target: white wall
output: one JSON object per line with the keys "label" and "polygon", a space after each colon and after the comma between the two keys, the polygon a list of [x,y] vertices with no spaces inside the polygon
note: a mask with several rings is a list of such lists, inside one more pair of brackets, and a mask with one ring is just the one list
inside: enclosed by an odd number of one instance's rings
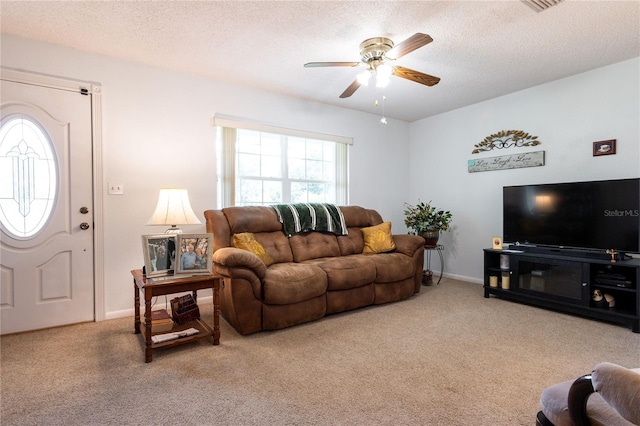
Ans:
{"label": "white wall", "polygon": [[[100,83],[103,87],[103,135],[104,171],[103,182],[124,183],[125,195],[105,195],[105,293],[107,317],[128,313],[133,307],[130,270],[143,265],[140,235],[164,231],[144,225],[154,208],[160,187],[177,186],[188,188],[195,212],[216,207],[214,132],[209,120],[216,113],[238,116],[275,125],[354,137],[354,144],[350,150],[350,203],[377,209],[385,220],[392,220],[394,232],[406,233],[403,221],[403,202],[429,201],[454,213],[453,231],[444,234],[446,274],[479,282],[482,276],[482,248],[489,246],[491,237],[502,233],[501,192],[502,185],[632,177],[640,177],[640,57],[409,124],[395,119],[381,126],[376,116],[244,88],[2,34],[0,49],[2,66]],[[546,151],[545,167],[476,173],[467,173],[467,160],[534,150]],[[473,145],[499,130],[519,129],[537,135],[543,144],[535,148],[498,150],[472,156]],[[618,140],[618,154],[592,158],[592,141],[614,138]],[[203,232],[204,226],[184,227],[186,232]]]}
{"label": "white wall", "polygon": [[[502,187],[508,185],[640,177],[640,58],[629,60],[422,120],[410,123],[410,202],[433,200],[433,205],[453,212],[453,231],[443,233],[441,241],[445,246],[445,273],[479,283],[482,277],[483,249],[491,245],[491,236],[502,236]],[[545,166],[539,167],[472,173],[468,173],[467,160],[539,150],[545,150]],[[535,147],[499,149],[480,154],[471,154],[473,146],[498,130],[522,130],[538,137],[542,144]],[[617,155],[592,157],[592,142],[617,138]]]}
{"label": "white wall", "polygon": [[[104,176],[99,176],[105,186],[108,182],[124,184],[124,195],[105,195],[104,205],[105,253],[105,300],[107,318],[130,313],[133,306],[132,280],[129,270],[143,266],[141,235],[165,231],[163,227],[148,227],[144,225],[153,211],[160,188],[170,186],[188,188],[194,211],[200,215],[205,209],[216,208],[214,130],[210,123],[215,112],[285,127],[353,137],[355,142],[350,149],[350,203],[378,210],[384,219],[394,222],[394,232],[407,232],[403,224],[402,204],[408,195],[409,172],[406,161],[409,156],[409,124],[393,119],[386,125],[378,124],[381,117],[225,84],[196,77],[2,34],[1,57],[3,66],[63,77],[101,83],[103,96],[103,126]],[[203,226],[182,227],[185,232],[204,232]]]}

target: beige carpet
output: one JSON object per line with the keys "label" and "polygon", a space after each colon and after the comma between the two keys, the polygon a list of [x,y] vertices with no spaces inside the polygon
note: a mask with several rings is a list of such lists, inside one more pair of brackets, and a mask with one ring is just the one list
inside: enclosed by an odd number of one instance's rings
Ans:
{"label": "beige carpet", "polygon": [[[221,346],[214,347],[208,340],[154,353],[154,362],[145,365],[140,336],[133,334],[133,317],[2,337],[1,341],[1,424],[6,425],[103,425],[108,424],[209,425],[533,425],[543,387],[587,373],[597,362],[608,361],[631,367],[640,367],[640,336],[626,328],[492,298],[484,299],[481,285],[445,279],[439,286],[423,287],[421,293],[405,301],[336,315],[297,327],[242,337],[222,320]],[[210,313],[210,305],[202,305],[202,311]]]}

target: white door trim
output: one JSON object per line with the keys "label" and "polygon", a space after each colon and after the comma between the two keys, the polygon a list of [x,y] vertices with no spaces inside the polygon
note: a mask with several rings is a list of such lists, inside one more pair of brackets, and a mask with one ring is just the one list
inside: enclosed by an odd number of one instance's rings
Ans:
{"label": "white door trim", "polygon": [[93,207],[94,219],[94,315],[95,321],[101,321],[105,319],[104,257],[104,189],[102,135],[102,103],[101,99],[102,89],[100,84],[58,77],[3,67],[0,67],[1,79],[17,82],[79,92],[84,92],[88,95],[91,94],[92,122]]}

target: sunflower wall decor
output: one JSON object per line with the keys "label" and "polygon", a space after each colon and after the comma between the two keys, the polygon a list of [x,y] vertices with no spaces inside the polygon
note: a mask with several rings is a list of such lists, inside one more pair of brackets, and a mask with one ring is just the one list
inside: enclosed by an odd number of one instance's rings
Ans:
{"label": "sunflower wall decor", "polygon": [[475,149],[471,153],[476,154],[481,152],[490,151],[494,149],[499,149],[515,147],[536,146],[541,144],[537,136],[533,136],[521,130],[504,130],[486,137],[483,141],[478,144],[474,145]]}

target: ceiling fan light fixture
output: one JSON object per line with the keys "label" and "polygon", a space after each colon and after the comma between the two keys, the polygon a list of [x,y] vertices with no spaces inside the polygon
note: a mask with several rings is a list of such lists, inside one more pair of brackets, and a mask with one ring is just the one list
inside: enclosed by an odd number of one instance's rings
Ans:
{"label": "ceiling fan light fixture", "polygon": [[357,75],[357,80],[360,85],[364,86],[368,86],[368,83],[371,76],[371,71],[367,69],[368,70],[365,70],[361,73]]}
{"label": "ceiling fan light fixture", "polygon": [[360,53],[362,62],[368,63],[372,60],[376,60],[382,58],[387,52],[393,48],[394,44],[390,39],[383,37],[375,37],[363,41],[360,45]]}
{"label": "ceiling fan light fixture", "polygon": [[384,63],[376,67],[376,86],[380,88],[384,88],[389,84],[390,78],[392,74],[392,68],[388,65]]}
{"label": "ceiling fan light fixture", "polygon": [[390,81],[390,80],[388,77],[384,78],[385,77],[381,78],[381,76],[378,76],[376,80],[376,87],[380,88],[384,88],[387,87]]}
{"label": "ceiling fan light fixture", "polygon": [[383,64],[379,65],[376,69],[377,76],[381,78],[389,78],[392,74],[392,67],[388,65],[383,63]]}

